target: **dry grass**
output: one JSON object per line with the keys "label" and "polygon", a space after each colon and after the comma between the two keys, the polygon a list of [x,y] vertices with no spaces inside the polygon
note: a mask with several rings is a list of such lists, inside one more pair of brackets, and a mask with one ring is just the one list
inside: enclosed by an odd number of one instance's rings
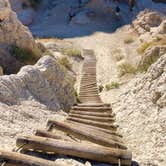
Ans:
{"label": "dry grass", "polygon": [[124,39],[124,43],[127,44],[133,43],[134,41],[135,40],[131,37],[128,37]]}
{"label": "dry grass", "polygon": [[122,55],[122,50],[117,48],[118,49],[114,49],[112,52],[113,56],[117,62],[118,61],[119,61],[123,59],[124,57],[123,53]]}
{"label": "dry grass", "polygon": [[62,49],[61,52],[65,55],[67,55],[71,57],[77,57],[82,59],[83,58],[81,54],[81,51],[77,49],[73,48],[65,48],[67,49]]}
{"label": "dry grass", "polygon": [[108,91],[112,89],[118,89],[120,85],[118,82],[111,82],[110,84],[106,84],[105,87],[106,91]]}
{"label": "dry grass", "polygon": [[72,64],[70,62],[67,57],[63,57],[58,60],[60,64],[64,66],[66,68],[70,70],[72,69]]}
{"label": "dry grass", "polygon": [[122,76],[126,74],[135,74],[137,70],[135,67],[128,63],[124,63],[126,64],[121,64],[119,67],[119,76]]}

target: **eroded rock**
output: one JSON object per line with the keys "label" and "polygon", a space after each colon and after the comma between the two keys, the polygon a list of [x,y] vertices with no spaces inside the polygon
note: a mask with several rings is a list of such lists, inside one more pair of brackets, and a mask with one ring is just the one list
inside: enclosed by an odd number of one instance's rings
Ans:
{"label": "eroded rock", "polygon": [[61,69],[61,66],[57,64],[55,60],[48,56],[44,56],[46,57],[41,58],[35,66],[27,66],[23,67],[17,75],[13,75],[3,76],[0,79],[0,102],[10,105],[21,104],[22,101],[30,100],[34,100],[39,102],[47,106],[47,108],[53,110],[57,111],[61,109],[66,110],[68,110],[71,105],[75,102],[73,86],[75,80],[68,76],[67,72]]}

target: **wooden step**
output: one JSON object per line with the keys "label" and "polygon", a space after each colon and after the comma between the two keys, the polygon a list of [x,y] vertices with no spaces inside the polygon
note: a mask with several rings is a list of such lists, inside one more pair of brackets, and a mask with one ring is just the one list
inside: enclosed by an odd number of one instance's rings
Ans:
{"label": "wooden step", "polygon": [[[126,149],[126,146],[121,143],[120,144],[121,140],[119,141],[119,137],[110,135],[110,134],[105,133],[101,131],[98,131],[93,128],[89,127],[90,128],[86,127],[89,125],[82,125],[80,124],[79,126],[74,123],[66,121],[62,122],[62,121],[53,120],[49,120],[48,123],[49,126],[51,124],[53,127],[63,131],[69,134],[71,134],[79,138],[91,141],[91,142],[108,147],[113,147],[122,149]],[[117,139],[118,141],[116,141]]]}
{"label": "wooden step", "polygon": [[97,122],[92,120],[88,120],[77,118],[68,117],[67,120],[69,121],[73,121],[81,123],[90,125],[102,128],[107,129],[111,129],[109,130],[116,131],[117,130],[117,126],[114,126],[113,124],[106,122]]}
{"label": "wooden step", "polygon": [[116,120],[114,118],[106,117],[100,117],[92,116],[82,115],[74,114],[70,113],[69,116],[70,117],[78,118],[83,119],[91,120],[103,122],[113,122]]}
{"label": "wooden step", "polygon": [[18,153],[14,152],[9,152],[1,150],[0,151],[0,162],[5,162],[7,163],[3,166],[63,166],[65,165],[55,164],[55,162],[43,159],[37,157],[33,157],[31,156]]}
{"label": "wooden step", "polygon": [[80,103],[82,104],[77,104],[77,106],[88,107],[110,107],[111,105],[107,103],[100,103],[90,104]]}
{"label": "wooden step", "polygon": [[81,115],[95,116],[100,117],[114,117],[115,116],[113,113],[113,115],[109,112],[93,112],[85,111],[71,110],[70,113],[73,113]]}
{"label": "wooden step", "polygon": [[112,108],[108,106],[109,107],[105,106],[104,107],[102,106],[97,106],[99,107],[95,106],[93,107],[89,106],[85,107],[81,106],[74,106],[73,105],[72,110],[83,110],[88,111],[86,110],[91,111],[97,111],[95,110],[104,111],[111,111],[112,109]]}

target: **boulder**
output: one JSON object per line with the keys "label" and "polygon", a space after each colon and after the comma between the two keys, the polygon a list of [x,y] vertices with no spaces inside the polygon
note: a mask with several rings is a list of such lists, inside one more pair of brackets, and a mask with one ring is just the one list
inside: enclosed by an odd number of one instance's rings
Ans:
{"label": "boulder", "polygon": [[36,65],[32,66],[25,66],[16,74],[11,75],[7,75],[0,77],[0,103],[11,105],[21,104],[21,102],[25,101],[29,101],[33,100],[45,105],[48,109],[56,111],[61,110],[59,109],[67,110],[69,109],[71,105],[73,105],[75,101],[73,85],[74,85],[74,79],[63,69],[61,67],[54,59],[54,58],[47,56],[45,56],[39,60]]}
{"label": "boulder", "polygon": [[160,25],[158,29],[158,32],[161,34],[166,34],[166,20],[164,20]]}

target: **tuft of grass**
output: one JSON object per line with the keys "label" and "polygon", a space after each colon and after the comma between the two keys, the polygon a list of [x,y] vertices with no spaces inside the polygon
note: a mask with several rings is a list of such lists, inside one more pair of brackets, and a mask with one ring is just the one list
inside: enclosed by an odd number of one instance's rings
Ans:
{"label": "tuft of grass", "polygon": [[76,100],[77,103],[80,103],[80,99],[78,94],[76,90],[74,90],[74,93]]}
{"label": "tuft of grass", "polygon": [[143,54],[147,48],[149,48],[152,44],[152,42],[147,42],[143,43],[138,49],[137,47],[137,51],[139,54]]}
{"label": "tuft of grass", "polygon": [[26,49],[21,48],[14,45],[12,45],[11,49],[11,53],[15,58],[24,63],[31,64],[35,63],[40,57],[35,56],[32,52],[33,51],[30,51]]}
{"label": "tuft of grass", "polygon": [[118,89],[120,85],[118,82],[111,82],[111,84],[106,84],[105,87],[106,91],[108,91],[112,89]]}
{"label": "tuft of grass", "polygon": [[65,67],[70,70],[72,69],[72,65],[69,61],[67,57],[63,57],[59,59],[59,63]]}
{"label": "tuft of grass", "polygon": [[83,58],[81,54],[81,51],[77,49],[73,48],[70,48],[66,49],[62,49],[62,53],[69,56],[73,57],[77,57],[82,59]]}
{"label": "tuft of grass", "polygon": [[156,45],[166,45],[166,39],[161,37],[157,37],[152,41],[148,42],[144,42],[138,49],[137,47],[137,51],[139,54],[143,54],[146,50],[146,49]]}
{"label": "tuft of grass", "polygon": [[127,44],[133,43],[134,41],[135,40],[131,37],[126,37],[128,38],[124,39],[124,43]]}
{"label": "tuft of grass", "polygon": [[142,72],[146,72],[150,66],[158,60],[159,56],[154,55],[154,56],[149,57],[144,63],[138,66],[137,71]]}
{"label": "tuft of grass", "polygon": [[112,53],[116,61],[119,61],[123,59],[124,57],[124,56],[121,51],[121,49],[117,49],[119,48],[115,49],[112,51]]}
{"label": "tuft of grass", "polygon": [[119,76],[122,76],[126,74],[135,74],[137,70],[135,67],[128,63],[124,63],[126,64],[121,64],[119,67]]}

